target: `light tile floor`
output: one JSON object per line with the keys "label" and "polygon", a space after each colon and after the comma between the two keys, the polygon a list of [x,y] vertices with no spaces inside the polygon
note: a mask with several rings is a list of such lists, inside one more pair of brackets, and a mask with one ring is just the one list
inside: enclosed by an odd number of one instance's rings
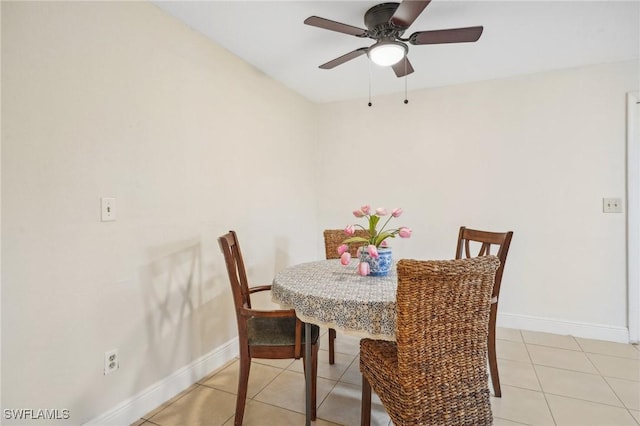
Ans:
{"label": "light tile floor", "polygon": [[[556,425],[597,426],[640,425],[640,347],[544,333],[499,328],[497,347],[503,398],[491,398],[495,425]],[[244,422],[245,426],[286,425],[304,425],[304,383],[301,360],[256,360],[252,363]],[[238,363],[234,361],[223,368],[204,378],[180,394],[144,416],[133,426],[216,426],[233,424]],[[318,373],[318,419],[314,424],[318,426],[358,425],[360,417],[360,392],[361,380],[358,368],[359,339],[338,333],[335,365],[328,365],[326,329],[322,337]],[[372,425],[393,425],[374,393]]]}

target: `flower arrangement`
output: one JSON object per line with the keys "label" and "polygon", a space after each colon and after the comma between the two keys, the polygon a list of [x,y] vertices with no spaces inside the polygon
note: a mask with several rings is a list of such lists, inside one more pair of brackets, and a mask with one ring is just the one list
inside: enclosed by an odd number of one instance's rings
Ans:
{"label": "flower arrangement", "polygon": [[[357,218],[366,218],[368,225],[366,228],[360,225],[349,225],[344,229],[345,235],[348,236],[338,248],[338,253],[340,257],[342,265],[348,265],[351,260],[351,255],[349,251],[349,244],[354,243],[362,243],[363,247],[359,251],[360,257],[360,261],[357,269],[359,274],[365,276],[370,274],[370,266],[368,262],[364,261],[364,246],[366,246],[366,251],[371,258],[377,259],[379,256],[379,249],[388,247],[387,242],[387,238],[395,238],[397,234],[402,238],[410,238],[412,233],[411,229],[407,227],[402,227],[394,229],[385,229],[391,219],[399,217],[404,211],[400,208],[396,208],[392,210],[390,215],[379,230],[377,228],[381,218],[387,216],[389,212],[384,208],[377,208],[374,212],[370,205],[365,205],[358,209],[353,211],[353,215]],[[368,238],[354,236],[357,227],[368,232]]]}

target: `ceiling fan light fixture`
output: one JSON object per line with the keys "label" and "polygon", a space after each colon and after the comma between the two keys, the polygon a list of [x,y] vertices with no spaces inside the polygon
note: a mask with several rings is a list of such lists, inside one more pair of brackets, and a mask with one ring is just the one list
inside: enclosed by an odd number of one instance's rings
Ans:
{"label": "ceiling fan light fixture", "polygon": [[368,53],[369,58],[376,64],[380,66],[390,66],[396,64],[405,57],[408,51],[406,44],[393,40],[380,40],[371,47],[369,48]]}

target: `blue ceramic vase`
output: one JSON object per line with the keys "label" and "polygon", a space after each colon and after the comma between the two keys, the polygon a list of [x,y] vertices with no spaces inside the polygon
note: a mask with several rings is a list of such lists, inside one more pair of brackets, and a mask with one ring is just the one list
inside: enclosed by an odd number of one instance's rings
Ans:
{"label": "blue ceramic vase", "polygon": [[368,263],[370,267],[370,276],[387,276],[392,266],[392,248],[378,248],[378,258],[372,258],[369,254],[365,247],[363,248],[360,255],[360,260]]}

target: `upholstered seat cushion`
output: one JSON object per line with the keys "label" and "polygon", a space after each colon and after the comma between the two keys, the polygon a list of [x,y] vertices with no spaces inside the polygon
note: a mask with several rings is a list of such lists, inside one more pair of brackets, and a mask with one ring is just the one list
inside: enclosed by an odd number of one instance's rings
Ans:
{"label": "upholstered seat cushion", "polygon": [[[253,317],[248,320],[248,338],[250,346],[287,346],[295,344],[295,333],[296,319],[291,317],[273,318]],[[312,334],[311,339],[312,345],[317,342],[319,335],[319,327],[316,325],[311,325]],[[302,331],[302,345],[305,341],[305,328],[303,324]]]}

